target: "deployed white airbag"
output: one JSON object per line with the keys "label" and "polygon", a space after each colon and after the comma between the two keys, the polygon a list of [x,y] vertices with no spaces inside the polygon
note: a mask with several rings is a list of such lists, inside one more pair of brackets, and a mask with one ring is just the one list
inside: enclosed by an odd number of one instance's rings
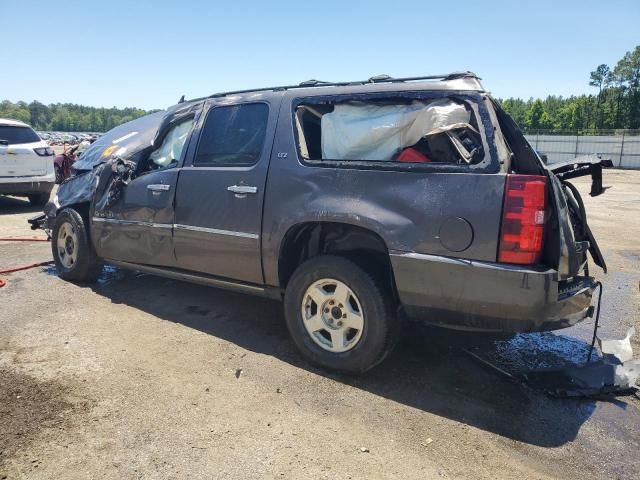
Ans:
{"label": "deployed white airbag", "polygon": [[416,143],[431,130],[457,123],[470,123],[470,114],[464,106],[446,98],[428,103],[414,100],[410,105],[378,105],[361,102],[353,102],[336,104],[333,112],[323,115],[321,120],[322,159],[388,161],[399,151]]}
{"label": "deployed white airbag", "polygon": [[168,133],[164,139],[161,146],[156,150],[151,153],[150,157],[155,164],[161,167],[166,167],[175,161],[179,160],[187,137],[193,123],[193,120],[187,120],[172,128]]}

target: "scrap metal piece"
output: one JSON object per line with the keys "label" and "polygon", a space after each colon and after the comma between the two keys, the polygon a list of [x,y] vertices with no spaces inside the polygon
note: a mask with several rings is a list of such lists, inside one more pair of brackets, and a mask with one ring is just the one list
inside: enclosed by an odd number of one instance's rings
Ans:
{"label": "scrap metal piece", "polygon": [[553,397],[586,397],[599,396],[610,393],[614,393],[620,390],[615,384],[615,366],[601,361],[592,362],[582,366],[574,366],[557,370],[545,370],[529,372],[523,375],[523,381],[531,387],[540,389]]}
{"label": "scrap metal piece", "polygon": [[602,194],[605,190],[602,184],[602,168],[613,168],[613,161],[609,158],[604,158],[599,154],[589,154],[576,157],[570,160],[562,162],[557,162],[547,166],[547,168],[563,180],[566,180],[586,175],[592,175],[592,183],[590,196],[594,197]]}

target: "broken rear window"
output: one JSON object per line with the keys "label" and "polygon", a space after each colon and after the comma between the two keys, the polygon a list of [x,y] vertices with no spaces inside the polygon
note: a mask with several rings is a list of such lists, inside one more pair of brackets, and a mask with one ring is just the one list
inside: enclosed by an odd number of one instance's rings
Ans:
{"label": "broken rear window", "polygon": [[318,103],[302,102],[295,109],[295,123],[298,135],[299,154],[306,160],[323,160],[422,163],[435,163],[455,165],[470,165],[478,163],[484,159],[483,137],[474,105],[468,101],[456,98],[418,99],[387,99],[322,101]]}

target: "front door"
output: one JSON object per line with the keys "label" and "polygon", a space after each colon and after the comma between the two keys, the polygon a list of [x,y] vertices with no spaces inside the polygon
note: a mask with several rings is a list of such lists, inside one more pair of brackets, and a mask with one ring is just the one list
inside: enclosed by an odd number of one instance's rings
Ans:
{"label": "front door", "polygon": [[244,282],[259,284],[263,283],[261,259],[261,223],[266,179],[279,105],[279,98],[275,103],[263,101],[230,105],[209,104],[209,110],[201,123],[199,141],[180,173],[176,192],[174,238],[177,267]]}
{"label": "front door", "polygon": [[173,203],[178,169],[172,169],[150,172],[136,178],[123,188],[122,195],[106,212],[99,212],[100,216],[94,215],[91,222],[95,248],[99,256],[107,259],[153,265],[173,266],[176,261],[173,254],[172,231],[174,215]]}
{"label": "front door", "polygon": [[91,224],[94,243],[98,255],[107,259],[159,266],[175,266],[175,259],[172,235],[175,215],[174,203],[180,163],[185,142],[189,138],[193,122],[191,118],[177,123],[169,128],[160,146],[137,166],[138,175],[126,185],[121,187],[121,192],[117,199],[101,210],[97,207],[106,204],[100,199],[94,199],[94,210]]}

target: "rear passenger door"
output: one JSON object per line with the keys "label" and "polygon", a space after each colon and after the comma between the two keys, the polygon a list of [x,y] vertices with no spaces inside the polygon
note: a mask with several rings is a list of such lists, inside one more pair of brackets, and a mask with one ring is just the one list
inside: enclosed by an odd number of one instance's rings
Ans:
{"label": "rear passenger door", "polygon": [[211,103],[199,126],[199,139],[179,177],[175,203],[174,243],[177,267],[244,282],[258,284],[263,284],[261,257],[261,234],[262,212],[266,179],[280,101],[278,96],[275,102],[264,100],[222,105]]}

